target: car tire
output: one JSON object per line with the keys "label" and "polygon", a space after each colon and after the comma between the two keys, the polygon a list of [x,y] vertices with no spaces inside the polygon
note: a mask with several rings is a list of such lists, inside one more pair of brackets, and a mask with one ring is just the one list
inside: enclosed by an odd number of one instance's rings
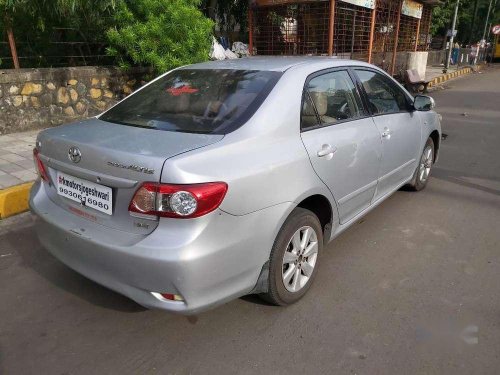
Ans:
{"label": "car tire", "polygon": [[433,140],[429,137],[425,145],[420,159],[418,163],[412,179],[409,185],[410,189],[414,191],[419,191],[425,188],[429,180],[433,165],[434,161],[434,156],[435,148]]}
{"label": "car tire", "polygon": [[307,209],[297,207],[293,210],[282,226],[277,236],[270,255],[269,265],[268,292],[261,295],[265,300],[275,305],[284,306],[294,303],[304,296],[310,287],[317,273],[319,258],[323,248],[323,234],[321,225],[316,215]]}

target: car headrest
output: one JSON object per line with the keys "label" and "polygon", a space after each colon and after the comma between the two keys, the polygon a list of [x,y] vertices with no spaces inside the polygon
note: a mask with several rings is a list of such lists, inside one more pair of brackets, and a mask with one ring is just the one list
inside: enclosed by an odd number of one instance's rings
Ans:
{"label": "car headrest", "polygon": [[[313,92],[309,92],[309,93],[313,101],[319,116],[324,116],[327,111],[327,96],[325,92]],[[303,109],[303,115],[308,116],[316,116],[316,114],[313,107],[311,106],[309,101],[305,101]]]}
{"label": "car headrest", "polygon": [[310,94],[312,101],[313,101],[319,116],[324,116],[327,112],[327,97],[326,92],[311,91]]}

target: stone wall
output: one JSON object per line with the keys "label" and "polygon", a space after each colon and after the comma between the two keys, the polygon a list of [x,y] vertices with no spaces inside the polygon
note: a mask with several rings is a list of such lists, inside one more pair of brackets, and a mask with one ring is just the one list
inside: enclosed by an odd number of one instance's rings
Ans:
{"label": "stone wall", "polygon": [[102,112],[142,85],[151,75],[146,69],[136,69],[126,72],[120,70],[116,68],[90,67],[76,67],[74,68],[54,68],[10,70],[0,70],[0,134],[6,134],[57,125],[93,116]]}

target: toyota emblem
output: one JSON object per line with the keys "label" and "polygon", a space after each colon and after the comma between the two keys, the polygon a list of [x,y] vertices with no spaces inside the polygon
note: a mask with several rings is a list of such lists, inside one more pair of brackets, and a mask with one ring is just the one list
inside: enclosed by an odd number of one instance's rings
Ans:
{"label": "toyota emblem", "polygon": [[74,163],[76,163],[80,162],[81,158],[81,153],[79,149],[77,147],[73,146],[69,148],[68,155],[68,156],[70,160]]}

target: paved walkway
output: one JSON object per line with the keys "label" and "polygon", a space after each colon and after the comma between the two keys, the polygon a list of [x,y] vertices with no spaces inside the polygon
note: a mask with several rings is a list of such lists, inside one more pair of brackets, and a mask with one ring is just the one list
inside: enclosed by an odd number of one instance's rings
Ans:
{"label": "paved walkway", "polygon": [[[431,80],[435,78],[444,74],[443,71],[444,66],[427,66],[426,71],[425,77],[427,80]],[[450,72],[456,70],[455,67],[451,67],[447,70]]]}
{"label": "paved walkway", "polygon": [[33,161],[33,155],[32,151],[35,146],[35,141],[39,130],[32,131],[5,135],[0,135],[0,189],[2,189],[17,185],[34,180],[37,176]]}

